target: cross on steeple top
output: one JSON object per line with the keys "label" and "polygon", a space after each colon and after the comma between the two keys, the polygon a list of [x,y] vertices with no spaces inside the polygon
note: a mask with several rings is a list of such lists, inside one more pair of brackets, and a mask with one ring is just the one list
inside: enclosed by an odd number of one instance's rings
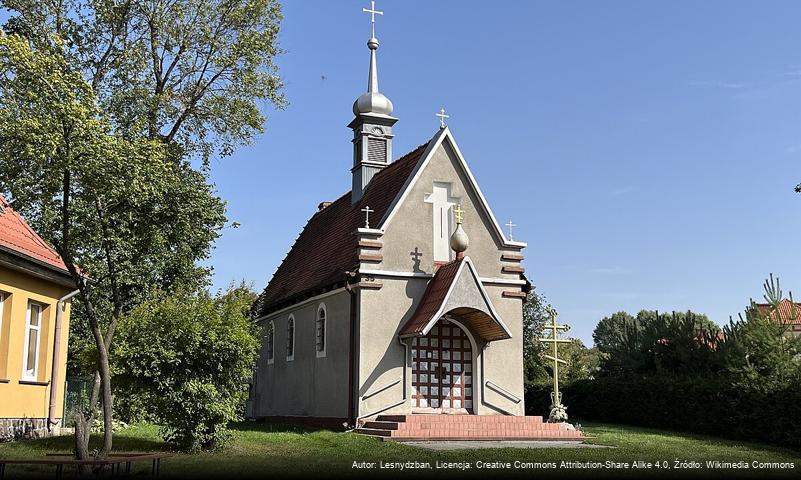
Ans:
{"label": "cross on steeple top", "polygon": [[371,7],[361,9],[366,13],[370,13],[371,17],[371,38],[375,38],[375,15],[382,15],[383,17],[384,11],[379,11],[375,9],[375,1],[371,0]]}
{"label": "cross on steeple top", "polygon": [[435,115],[440,118],[440,128],[443,129],[446,127],[445,120],[446,119],[450,116],[445,114],[445,109],[441,108],[439,112]]}

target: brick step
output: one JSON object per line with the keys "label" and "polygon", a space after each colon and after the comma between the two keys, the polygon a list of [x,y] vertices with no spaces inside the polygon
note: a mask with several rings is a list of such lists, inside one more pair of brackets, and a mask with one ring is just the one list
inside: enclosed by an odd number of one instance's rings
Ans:
{"label": "brick step", "polygon": [[365,423],[361,428],[354,430],[358,433],[392,441],[431,440],[576,440],[583,440],[581,432],[565,429],[559,424],[543,422],[542,417],[538,416],[523,417],[507,416],[443,415],[379,415],[376,419]]}

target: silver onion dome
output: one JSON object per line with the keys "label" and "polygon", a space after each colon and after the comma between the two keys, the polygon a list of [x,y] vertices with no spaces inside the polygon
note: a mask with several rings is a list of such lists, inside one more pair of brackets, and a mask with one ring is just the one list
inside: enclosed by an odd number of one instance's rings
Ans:
{"label": "silver onion dome", "polygon": [[368,88],[367,92],[358,97],[353,106],[353,112],[355,115],[366,114],[372,114],[391,115],[393,110],[393,103],[378,90],[378,80],[376,54],[379,44],[378,40],[374,37],[368,40],[367,45],[371,52],[369,76],[368,79]]}

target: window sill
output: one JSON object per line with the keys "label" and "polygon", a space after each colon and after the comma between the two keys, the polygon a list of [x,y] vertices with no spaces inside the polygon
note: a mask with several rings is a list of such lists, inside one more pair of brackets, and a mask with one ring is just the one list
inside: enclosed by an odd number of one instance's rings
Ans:
{"label": "window sill", "polygon": [[325,358],[326,356],[326,352],[324,351],[319,351],[317,352],[316,353],[316,358]]}
{"label": "window sill", "polygon": [[42,381],[32,380],[20,379],[18,382],[19,384],[24,385],[44,386],[48,386],[49,385],[49,381],[41,382]]}

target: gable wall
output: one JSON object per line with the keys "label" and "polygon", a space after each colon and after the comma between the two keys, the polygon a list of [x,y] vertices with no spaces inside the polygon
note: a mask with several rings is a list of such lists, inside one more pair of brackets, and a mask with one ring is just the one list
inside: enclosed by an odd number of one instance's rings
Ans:
{"label": "gable wall", "polygon": [[[383,236],[382,261],[377,263],[362,263],[361,268],[397,272],[434,274],[433,256],[432,206],[423,201],[435,182],[451,182],[451,195],[459,198],[465,212],[463,227],[469,236],[470,244],[467,252],[481,277],[500,278],[519,281],[519,274],[502,274],[500,256],[503,251],[520,251],[502,245],[494,231],[491,219],[482,211],[477,193],[470,188],[468,177],[462,172],[451,146],[444,144],[438,148],[389,223]],[[383,284],[380,290],[360,289],[360,314],[359,415],[365,415],[398,403],[404,398],[404,385],[393,383],[404,376],[404,348],[398,340],[398,332],[415,311],[431,277],[376,276],[374,280]],[[504,411],[517,415],[524,415],[523,392],[522,308],[520,300],[501,297],[504,290],[519,290],[520,286],[494,286],[484,285],[496,310],[512,333],[513,338],[493,343],[485,352],[476,352],[476,369],[483,355],[486,379],[515,395],[521,401],[515,402],[504,396],[485,388],[486,402],[501,408],[496,409],[484,404],[477,404],[478,414],[500,414]],[[404,414],[410,412],[411,405],[408,397],[411,391],[410,369],[406,369],[406,402],[380,412],[386,414]],[[416,249],[423,255],[418,266],[410,254]],[[474,382],[478,389],[479,377]]]}
{"label": "gable wall", "polygon": [[[509,248],[504,248],[494,231],[492,220],[482,210],[480,199],[470,186],[468,178],[461,170],[456,156],[446,140],[439,146],[391,220],[382,238],[384,243],[383,260],[378,266],[379,269],[408,272],[419,271],[433,273],[435,269],[433,258],[433,207],[424,201],[427,194],[431,193],[434,182],[451,182],[451,195],[458,198],[465,212],[463,227],[469,238],[469,247],[466,253],[474,261],[480,276],[517,279],[517,274],[502,274],[500,256],[502,251],[517,251]],[[422,254],[419,267],[417,269],[411,254],[415,249]]]}

